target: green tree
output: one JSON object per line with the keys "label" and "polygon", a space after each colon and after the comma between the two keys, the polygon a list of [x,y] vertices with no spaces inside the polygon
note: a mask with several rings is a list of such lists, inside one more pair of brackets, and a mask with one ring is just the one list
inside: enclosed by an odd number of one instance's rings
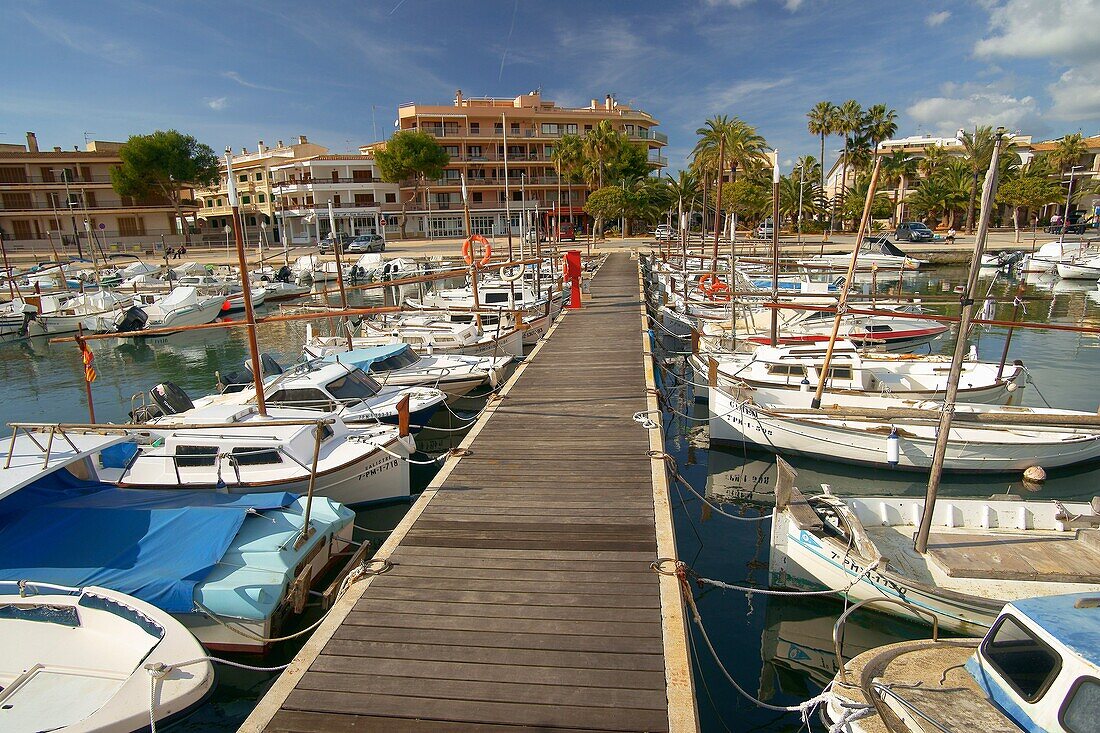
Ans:
{"label": "green tree", "polygon": [[904,151],[898,150],[881,157],[880,177],[883,183],[883,188],[893,191],[893,211],[890,216],[893,221],[897,215],[899,202],[904,205],[905,196],[909,182],[916,177],[918,169],[918,161]]}
{"label": "green tree", "polygon": [[607,186],[598,189],[590,194],[584,206],[584,210],[595,220],[594,227],[594,232],[598,235],[602,233],[603,221],[623,216],[626,212],[627,202],[626,192],[620,186]]}
{"label": "green tree", "polygon": [[949,154],[943,146],[939,145],[927,147],[923,150],[923,155],[918,161],[918,172],[926,179],[931,178],[939,168],[946,164],[949,159]]}
{"label": "green tree", "polygon": [[605,180],[612,180],[607,175],[610,162],[624,145],[626,140],[625,135],[614,129],[610,120],[601,120],[583,137],[583,147],[585,155],[584,171],[590,188],[603,188]]}
{"label": "green tree", "polygon": [[627,189],[625,202],[627,227],[632,219],[647,227],[656,223],[672,206],[676,201],[675,194],[666,179],[653,177],[643,177],[635,180]]}
{"label": "green tree", "polygon": [[861,106],[855,99],[848,99],[838,109],[835,133],[843,136],[844,144],[842,166],[841,187],[843,191],[847,186],[847,174],[850,158],[850,150],[852,146],[852,139],[862,129],[863,121],[863,111]]}
{"label": "green tree", "polygon": [[1058,173],[1066,173],[1074,166],[1080,164],[1082,158],[1087,152],[1087,147],[1083,141],[1082,133],[1075,133],[1066,135],[1057,142],[1054,149],[1046,157]]}
{"label": "green tree", "polygon": [[[870,185],[870,174],[861,174],[857,178],[844,202],[841,212],[844,219],[849,219],[858,223],[861,220]],[[892,203],[886,191],[881,188],[877,188],[872,202],[871,217],[877,219],[889,218],[892,211]]]}
{"label": "green tree", "polygon": [[173,129],[144,135],[131,136],[119,151],[122,164],[110,170],[112,187],[118,195],[139,198],[154,196],[162,197],[172,205],[183,228],[186,244],[190,244],[190,230],[181,208],[183,189],[214,187],[219,179],[219,161],[213,150],[193,137]]}
{"label": "green tree", "polygon": [[[562,136],[554,147],[551,158],[560,181],[566,184],[567,200],[572,207],[572,184],[581,182],[584,154],[582,137],[568,132]],[[560,220],[557,228],[560,232]]]}
{"label": "green tree", "polygon": [[629,183],[647,177],[651,169],[648,160],[646,147],[629,141],[621,132],[622,138],[621,144],[613,149],[606,162],[606,172],[605,181],[608,183],[625,181]]}
{"label": "green tree", "polygon": [[809,133],[820,136],[820,187],[823,192],[825,188],[824,170],[825,152],[825,136],[837,133],[836,129],[838,122],[838,108],[829,101],[820,101],[807,113]]}
{"label": "green tree", "polygon": [[766,217],[771,207],[771,185],[759,176],[744,176],[733,182],[724,184],[722,193],[724,206],[736,213],[739,219],[749,224],[754,224]]}
{"label": "green tree", "polygon": [[674,179],[669,173],[666,177],[670,195],[677,206],[678,211],[677,222],[677,229],[685,228],[684,213],[684,201],[692,202],[699,192],[700,182],[693,172],[681,170]]}
{"label": "green tree", "polygon": [[416,199],[420,187],[426,178],[439,178],[450,159],[448,154],[432,135],[416,130],[403,130],[396,133],[388,140],[383,148],[376,150],[374,155],[382,180],[393,183],[406,183],[411,181],[413,187],[410,197],[401,201],[401,212],[399,222],[402,239],[406,238],[407,212],[408,204]]}
{"label": "green tree", "polygon": [[1019,216],[1021,209],[1028,209],[1036,212],[1042,207],[1048,204],[1058,202],[1062,199],[1062,191],[1060,186],[1049,178],[1050,169],[1044,158],[1034,158],[1030,163],[1009,175],[999,184],[996,197],[996,201],[1011,208],[1016,242],[1020,242],[1020,225]]}

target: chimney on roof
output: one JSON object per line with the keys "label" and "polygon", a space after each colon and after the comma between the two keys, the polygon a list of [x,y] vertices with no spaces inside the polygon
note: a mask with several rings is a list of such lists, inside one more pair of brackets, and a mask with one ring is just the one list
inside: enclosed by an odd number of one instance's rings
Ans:
{"label": "chimney on roof", "polygon": [[29,152],[35,153],[39,152],[38,142],[36,136],[34,132],[30,131],[26,132],[27,148]]}
{"label": "chimney on roof", "polygon": [[74,145],[73,149],[75,152],[79,152],[79,146],[75,145]]}
{"label": "chimney on roof", "polygon": [[595,99],[591,99],[590,103],[591,109],[597,109],[598,105],[598,101]]}
{"label": "chimney on roof", "polygon": [[458,89],[455,94],[454,103],[456,107],[461,107],[463,100],[462,90]]}
{"label": "chimney on roof", "polygon": [[258,142],[257,149],[257,153],[261,153],[265,152],[266,148],[263,140],[259,140]]}
{"label": "chimney on roof", "polygon": [[298,144],[306,144],[308,141],[307,136],[303,135],[299,135],[298,138]]}
{"label": "chimney on roof", "polygon": [[278,140],[277,143],[277,147],[281,148],[284,147],[284,144],[283,140]]}
{"label": "chimney on roof", "polygon": [[53,152],[59,153],[62,152],[62,148],[59,146],[54,146],[53,148]]}
{"label": "chimney on roof", "polygon": [[612,96],[608,93],[605,98],[604,105],[606,111],[612,111],[614,103]]}

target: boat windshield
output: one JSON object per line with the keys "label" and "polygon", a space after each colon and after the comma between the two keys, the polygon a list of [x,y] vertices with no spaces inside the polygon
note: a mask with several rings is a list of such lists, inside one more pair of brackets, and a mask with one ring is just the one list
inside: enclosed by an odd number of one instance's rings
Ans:
{"label": "boat windshield", "polygon": [[385,372],[403,369],[412,366],[419,360],[419,356],[411,349],[406,349],[383,359],[382,359],[371,364],[370,369],[373,372]]}
{"label": "boat windshield", "polygon": [[1035,702],[1040,699],[1057,676],[1061,666],[1061,659],[1055,651],[1010,615],[1003,615],[982,643],[982,653],[989,662],[1023,699],[1029,702]]}
{"label": "boat windshield", "polygon": [[374,379],[359,370],[355,370],[328,383],[325,388],[334,397],[341,403],[345,405],[353,405],[373,396],[378,393],[380,386]]}

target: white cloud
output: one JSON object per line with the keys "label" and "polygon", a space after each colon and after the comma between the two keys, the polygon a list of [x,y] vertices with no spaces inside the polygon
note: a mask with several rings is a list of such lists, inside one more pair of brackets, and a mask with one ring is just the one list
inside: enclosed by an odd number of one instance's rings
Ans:
{"label": "white cloud", "polygon": [[792,77],[785,77],[778,79],[752,79],[740,81],[728,86],[714,87],[708,90],[708,96],[713,106],[720,109],[730,107],[751,97],[789,84],[793,81]]}
{"label": "white cloud", "polygon": [[991,35],[976,41],[974,53],[981,57],[1034,58],[1055,58],[1077,63],[1084,59],[1100,60],[1100,44],[1089,30],[1100,14],[1096,0],[1002,0],[989,4]]}
{"label": "white cloud", "polygon": [[1053,102],[1049,115],[1054,118],[1067,121],[1094,120],[1100,118],[1100,63],[1093,63],[1066,70],[1058,80],[1047,88]]}
{"label": "white cloud", "polygon": [[1003,126],[1009,129],[1029,131],[1041,126],[1039,122],[1040,114],[1037,101],[1031,96],[1018,97],[991,87],[979,87],[947,84],[943,90],[943,95],[919,100],[906,110],[909,116],[930,130],[942,135],[952,136],[959,128],[969,129],[980,125]]}
{"label": "white cloud", "polygon": [[928,27],[937,27],[942,25],[952,16],[950,11],[945,10],[939,12],[933,13],[925,17],[925,22]]}
{"label": "white cloud", "polygon": [[203,100],[205,105],[210,109],[216,111],[221,111],[227,108],[228,104],[228,98],[223,96],[224,97],[206,98]]}
{"label": "white cloud", "polygon": [[245,79],[237,71],[224,71],[221,75],[225,78],[229,79],[244,87],[254,89],[268,91],[285,92],[286,90],[279,88],[264,85],[251,82]]}
{"label": "white cloud", "polygon": [[[706,5],[712,7],[726,6],[734,8],[742,8],[752,4],[756,0],[705,0]],[[794,13],[799,10],[804,4],[806,0],[777,0],[787,11]]]}
{"label": "white cloud", "polygon": [[794,12],[798,10],[803,4],[805,0],[784,0],[783,4],[786,9],[790,12]]}

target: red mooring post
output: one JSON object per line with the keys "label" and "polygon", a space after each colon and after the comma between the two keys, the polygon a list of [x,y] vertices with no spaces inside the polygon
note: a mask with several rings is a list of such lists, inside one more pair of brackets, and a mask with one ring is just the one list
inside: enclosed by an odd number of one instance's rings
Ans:
{"label": "red mooring post", "polygon": [[571,286],[571,297],[568,308],[573,309],[581,309],[581,275],[582,271],[581,258],[581,252],[578,250],[569,250],[566,254],[565,262],[566,266],[566,271],[565,276],[569,279]]}

